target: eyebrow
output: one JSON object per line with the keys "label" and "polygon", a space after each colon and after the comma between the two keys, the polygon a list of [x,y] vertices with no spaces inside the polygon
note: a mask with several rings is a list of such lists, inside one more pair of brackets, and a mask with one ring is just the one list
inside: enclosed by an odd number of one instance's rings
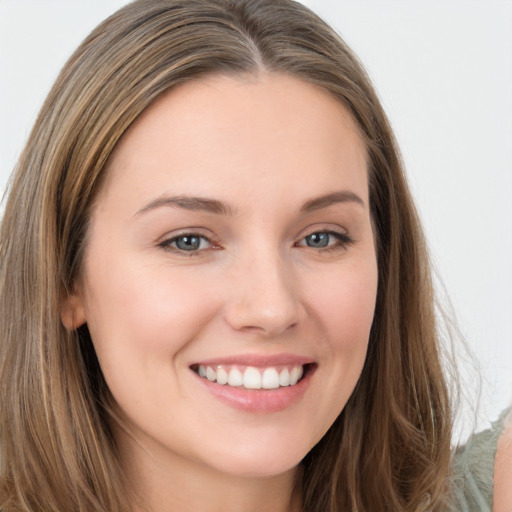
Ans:
{"label": "eyebrow", "polygon": [[307,212],[322,209],[337,203],[355,203],[363,207],[365,206],[364,201],[356,194],[350,191],[344,190],[327,194],[308,201],[301,207],[301,212]]}
{"label": "eyebrow", "polygon": [[[237,211],[227,204],[215,199],[190,196],[162,196],[152,201],[137,212],[136,217],[155,209],[166,206],[193,211],[202,211],[215,214],[233,216]],[[299,211],[304,212],[308,212],[322,209],[337,203],[355,203],[364,207],[364,201],[356,194],[350,191],[343,190],[327,194],[310,200],[303,204]]]}
{"label": "eyebrow", "polygon": [[136,215],[140,215],[160,207],[165,206],[194,211],[204,211],[210,213],[222,215],[234,215],[235,211],[228,205],[220,201],[213,199],[199,197],[185,196],[162,196],[149,203],[137,212]]}

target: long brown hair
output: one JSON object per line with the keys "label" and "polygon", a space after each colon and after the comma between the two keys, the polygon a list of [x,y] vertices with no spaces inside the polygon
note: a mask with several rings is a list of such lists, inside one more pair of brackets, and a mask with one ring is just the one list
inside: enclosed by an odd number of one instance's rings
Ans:
{"label": "long brown hair", "polygon": [[302,461],[301,483],[305,512],[441,510],[450,458],[450,406],[440,358],[429,262],[418,218],[405,179],[398,149],[388,122],[370,82],[358,60],[337,34],[306,7],[291,0],[138,0],[117,12],[93,31],[67,62],[44,104],[13,175],[0,234],[0,428],[1,450],[0,509],[4,511],[128,511],[112,426],[111,397],[97,363],[86,326],[73,333],[62,327],[60,306],[80,270],[90,209],[104,178],[104,167],[116,144],[132,123],[165,89],[210,73],[257,74],[260,70],[290,74],[329,91],[351,111],[366,145],[371,209],[377,243],[379,276],[377,303],[366,363],[353,395],[329,431]]}

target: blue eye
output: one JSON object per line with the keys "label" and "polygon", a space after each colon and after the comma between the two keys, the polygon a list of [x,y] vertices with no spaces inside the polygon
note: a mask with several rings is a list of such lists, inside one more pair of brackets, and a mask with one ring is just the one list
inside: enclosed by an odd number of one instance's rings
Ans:
{"label": "blue eye", "polygon": [[194,251],[199,249],[201,245],[201,241],[202,241],[201,237],[193,235],[184,235],[177,238],[173,241],[176,247],[181,250],[190,251]]}
{"label": "blue eye", "polygon": [[159,245],[165,249],[170,249],[179,252],[185,252],[192,253],[204,250],[210,248],[212,245],[210,241],[205,237],[197,234],[187,233],[163,241]]}
{"label": "blue eye", "polygon": [[305,242],[308,247],[319,248],[323,248],[329,246],[331,241],[332,235],[328,233],[324,232],[317,232],[319,233],[314,233],[305,237]]}
{"label": "blue eye", "polygon": [[316,249],[333,249],[338,247],[343,248],[353,242],[349,235],[331,231],[318,231],[308,235],[299,241],[298,246],[304,246]]}

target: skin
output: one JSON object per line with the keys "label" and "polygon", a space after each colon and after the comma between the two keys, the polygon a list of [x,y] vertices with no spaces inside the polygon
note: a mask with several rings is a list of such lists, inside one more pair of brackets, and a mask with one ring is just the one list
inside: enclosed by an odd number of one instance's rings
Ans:
{"label": "skin", "polygon": [[509,416],[507,425],[499,440],[495,459],[494,486],[493,512],[510,512],[512,508],[512,420],[511,414]]}
{"label": "skin", "polygon": [[[344,407],[362,371],[373,317],[378,275],[368,196],[365,151],[348,110],[326,92],[290,76],[262,73],[255,77],[213,76],[171,89],[150,106],[123,137],[109,162],[107,178],[93,209],[82,271],[73,296],[63,311],[63,323],[72,328],[87,322],[101,366],[124,426],[117,428],[118,443],[133,487],[146,511],[293,511],[301,507],[293,486],[301,459],[321,438]],[[288,406],[273,412],[240,410],[216,398],[190,366],[201,361],[226,357],[273,356],[287,353],[315,362],[306,390]],[[175,205],[161,199],[169,196],[210,198],[222,203],[225,212],[210,211],[195,203]],[[198,250],[187,252],[177,246],[187,232],[201,237]],[[312,233],[322,233],[327,247],[311,246]],[[330,200],[310,202],[330,195]]]}

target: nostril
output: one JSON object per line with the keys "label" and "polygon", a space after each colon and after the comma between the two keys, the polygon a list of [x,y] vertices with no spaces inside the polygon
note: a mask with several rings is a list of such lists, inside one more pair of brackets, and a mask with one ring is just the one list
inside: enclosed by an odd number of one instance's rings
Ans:
{"label": "nostril", "polygon": [[267,337],[276,336],[295,328],[298,324],[298,312],[295,307],[287,309],[273,310],[258,308],[257,304],[230,305],[226,313],[226,321],[232,328],[238,331],[259,333]]}

